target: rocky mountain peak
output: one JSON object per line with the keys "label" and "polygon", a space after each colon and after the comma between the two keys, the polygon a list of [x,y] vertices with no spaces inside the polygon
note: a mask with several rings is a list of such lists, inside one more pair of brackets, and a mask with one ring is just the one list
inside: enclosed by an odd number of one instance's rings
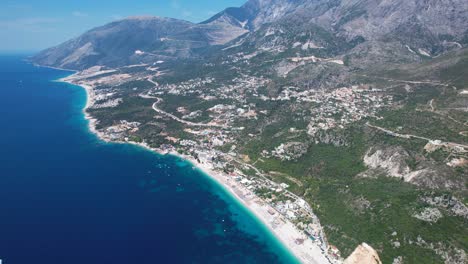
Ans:
{"label": "rocky mountain peak", "polygon": [[[250,0],[240,7],[228,8],[202,23],[196,24],[182,20],[149,16],[139,16],[122,19],[94,29],[75,39],[41,53],[33,59],[38,63],[50,66],[78,69],[96,65],[121,66],[136,62],[149,61],[157,59],[180,59],[197,57],[203,49],[225,44],[247,33],[253,36],[245,42],[247,46],[263,47],[262,42],[267,44],[272,50],[285,51],[302,42],[315,44],[307,46],[330,48],[333,55],[343,55],[358,44],[357,50],[361,53],[382,45],[377,43],[394,43],[395,47],[402,46],[417,55],[428,57],[434,57],[449,50],[466,46],[468,41],[468,2],[464,0],[376,0]],[[134,50],[144,51],[144,56],[134,57]],[[284,35],[272,38],[275,28]],[[314,36],[309,40],[301,41],[304,35]],[[257,32],[261,32],[263,37],[259,37]]]}

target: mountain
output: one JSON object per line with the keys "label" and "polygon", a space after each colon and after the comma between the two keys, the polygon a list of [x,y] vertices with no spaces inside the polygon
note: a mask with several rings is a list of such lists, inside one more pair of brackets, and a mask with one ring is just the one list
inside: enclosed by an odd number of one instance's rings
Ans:
{"label": "mountain", "polygon": [[[200,158],[209,157],[207,164],[252,180],[252,192],[261,197],[274,208],[285,208],[292,197],[270,187],[279,184],[308,203],[324,227],[319,233],[314,218],[299,209],[295,222],[314,236],[323,233],[327,236],[316,240],[329,243],[333,258],[349,256],[348,262],[359,263],[367,259],[385,263],[467,263],[468,171],[468,1],[461,0],[250,0],[240,7],[228,8],[199,24],[168,18],[136,17],[120,20],[92,30],[79,37],[37,54],[32,60],[41,65],[83,70],[67,79],[73,83],[90,87],[94,99],[86,112],[96,120],[96,130],[112,141],[144,143],[156,149],[170,149]],[[273,180],[275,184],[262,185],[263,179]],[[363,241],[376,250],[370,250]]]}
{"label": "mountain", "polygon": [[239,8],[228,8],[202,23],[197,24],[175,19],[152,17],[133,17],[113,22],[89,31],[79,37],[66,42],[56,47],[45,50],[33,58],[34,62],[43,65],[74,69],[82,69],[96,65],[103,65],[113,67],[160,60],[195,58],[201,55],[202,51],[212,46],[224,45],[247,33],[244,45],[258,48],[265,44],[281,52],[288,50],[316,50],[320,47],[330,50],[329,55],[343,55],[360,44],[358,48],[351,53],[360,55],[382,45],[392,43],[392,48],[397,50],[404,46],[407,51],[426,57],[435,56],[450,50],[460,48],[468,43],[468,2],[461,0],[414,0],[410,1],[400,0],[332,0],[251,0]]}
{"label": "mountain", "polygon": [[359,36],[367,40],[384,40],[388,41],[397,40],[412,47],[424,49],[430,54],[434,54],[454,45],[459,46],[454,42],[466,42],[468,18],[468,2],[461,0],[442,1],[438,0],[414,0],[410,1],[400,0],[389,1],[385,0],[343,0],[335,7],[330,9],[322,15],[313,19],[316,23],[349,39]]}
{"label": "mountain", "polygon": [[300,9],[308,8],[319,3],[324,3],[327,1],[320,0],[316,1],[302,0],[251,0],[242,6],[237,8],[232,7],[228,8],[202,23],[210,23],[214,21],[226,20],[235,21],[234,24],[247,29],[254,31],[261,27],[262,25],[276,21]]}
{"label": "mountain", "polygon": [[83,69],[91,65],[104,65],[115,66],[129,64],[138,56],[136,50],[150,50],[154,51],[156,47],[162,51],[157,58],[173,55],[184,56],[188,55],[181,49],[187,45],[194,46],[199,46],[205,44],[201,38],[197,39],[192,36],[190,38],[176,39],[180,33],[187,30],[192,24],[188,22],[172,19],[168,19],[148,17],[133,17],[127,19],[116,21],[101,27],[95,28],[76,38],[68,41],[58,46],[45,50],[34,57],[34,61],[39,64],[44,65],[70,69]]}
{"label": "mountain", "polygon": [[178,58],[185,58],[197,56],[197,51],[212,45],[219,45],[231,40],[241,34],[245,33],[245,30],[222,23],[210,23],[198,25],[190,22],[170,18],[150,17],[129,17],[91,30],[76,38],[54,47],[41,52],[32,58],[34,62],[41,65],[80,70],[96,65],[115,67],[138,63]]}
{"label": "mountain", "polygon": [[[321,31],[335,38],[340,38],[349,43],[396,42],[421,55],[429,57],[438,55],[449,50],[460,48],[468,43],[468,2],[461,0],[446,1],[434,0],[414,0],[410,1],[400,0],[393,1],[377,0],[338,0],[332,1],[310,0],[288,0],[258,1],[250,1],[235,13],[250,14],[246,22],[255,33],[263,29],[263,39],[258,37],[249,41],[257,45],[263,41],[271,43],[271,36],[274,32],[280,38],[286,38],[282,44],[292,46],[304,34],[317,34]],[[325,42],[319,47],[326,47],[330,36],[322,36],[327,38],[315,40]]]}

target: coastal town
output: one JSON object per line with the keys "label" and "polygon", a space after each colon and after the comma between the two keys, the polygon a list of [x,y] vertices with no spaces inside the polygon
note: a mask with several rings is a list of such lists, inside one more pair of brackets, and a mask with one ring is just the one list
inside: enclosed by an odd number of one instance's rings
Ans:
{"label": "coastal town", "polygon": [[[344,131],[357,123],[366,124],[391,136],[401,135],[369,124],[369,120],[378,121],[383,119],[381,113],[397,102],[385,85],[357,84],[326,89],[322,88],[311,89],[298,83],[286,85],[276,90],[272,80],[262,76],[251,76],[239,70],[235,77],[224,79],[217,75],[184,79],[180,81],[167,81],[163,61],[156,64],[128,66],[117,70],[103,67],[95,67],[68,77],[64,81],[84,86],[88,94],[88,103],[85,111],[90,122],[90,129],[106,141],[136,144],[159,153],[173,155],[188,160],[218,182],[247,207],[304,263],[342,263],[344,257],[338,247],[328,241],[325,230],[311,204],[317,205],[314,200],[305,200],[294,193],[294,186],[302,186],[301,182],[281,172],[262,169],[260,165],[267,162],[296,162],[308,154],[311,144],[329,144],[339,147],[348,146],[348,140],[329,136]],[[249,155],[245,148],[249,142],[258,140],[264,128],[255,124],[281,123],[277,131],[268,138],[268,143],[254,149],[259,155]],[[434,142],[439,141],[416,136],[402,137],[406,139],[416,138]],[[370,246],[362,245],[361,250],[371,250],[370,255],[377,254]],[[454,155],[458,164],[465,160],[463,155]]]}
{"label": "coastal town", "polygon": [[[244,0],[229,8],[223,1],[196,1],[172,0],[168,3],[135,3],[123,0],[113,3],[110,9],[96,4],[71,7],[65,3],[53,3],[51,11],[4,3],[7,52],[29,45],[43,50],[33,55],[5,54],[4,80],[7,101],[3,105],[7,112],[5,126],[6,186],[13,183],[26,191],[33,206],[23,206],[12,213],[11,223],[23,223],[24,216],[33,212],[41,219],[51,213],[64,227],[70,220],[78,242],[89,241],[70,248],[88,253],[91,262],[104,258],[116,263],[135,260],[181,263],[220,263],[403,264],[413,263],[468,264],[468,5],[466,0],[440,1],[412,0],[375,1],[281,0]],[[39,235],[45,245],[56,245],[54,236],[35,234],[36,225],[28,225],[35,229],[24,234]],[[13,156],[16,151],[19,164],[31,164],[35,171],[18,170]],[[75,218],[76,208],[87,208],[87,213]],[[4,259],[15,260],[12,256],[7,243]],[[17,257],[42,259],[31,252]],[[63,210],[49,210],[65,205],[64,201],[74,201]],[[126,248],[110,255],[104,251],[122,247]],[[62,17],[67,11],[73,20],[52,19]],[[6,192],[14,202],[19,192]],[[44,199],[33,199],[37,188]],[[63,32],[77,36],[66,41]],[[64,232],[49,232],[45,227],[43,232],[62,236]],[[25,19],[25,11],[33,15],[37,19]],[[93,239],[104,235],[111,235],[108,240]],[[83,228],[105,232],[80,232]],[[36,30],[42,27],[67,30]],[[37,151],[45,155],[37,161]],[[116,203],[106,209],[108,201]],[[103,20],[113,20],[99,26]]]}
{"label": "coastal town", "polygon": [[[167,81],[163,62],[156,65],[137,65],[116,70],[104,67],[95,67],[68,77],[63,80],[86,88],[88,99],[85,111],[91,130],[105,141],[136,144],[161,154],[169,154],[191,161],[194,167],[200,169],[218,182],[255,214],[302,263],[342,263],[346,256],[326,237],[327,229],[336,227],[322,225],[317,213],[320,203],[310,199],[306,200],[293,192],[304,184],[290,175],[266,168],[263,164],[295,163],[309,155],[311,145],[327,144],[338,148],[347,147],[351,143],[339,134],[358,123],[388,136],[408,140],[421,140],[426,142],[425,151],[430,154],[441,150],[450,153],[445,162],[451,168],[458,169],[466,164],[466,145],[412,134],[399,133],[401,126],[390,129],[375,125],[385,118],[381,114],[397,104],[392,87],[403,89],[406,93],[419,84],[407,83],[395,86],[390,83],[379,85],[362,83],[326,89],[322,88],[312,89],[299,83],[286,85],[276,89],[273,80],[259,75],[251,76],[240,71],[235,77],[226,79],[215,75],[185,79],[181,81]],[[378,256],[377,252],[366,243],[356,247],[356,255]],[[274,134],[262,139],[265,128],[256,124],[280,123]],[[264,141],[268,143],[253,148],[253,154],[246,149],[250,142]],[[436,211],[430,208],[425,211],[413,214],[414,219],[429,219],[423,213]],[[358,198],[356,213],[369,202]],[[432,100],[424,111],[436,111]],[[426,173],[422,170],[416,173]]]}
{"label": "coastal town", "polygon": [[[241,120],[255,120],[268,114],[268,110],[257,107],[260,103],[297,101],[310,104],[310,108],[306,111],[307,126],[301,130],[312,137],[318,132],[336,128],[344,128],[351,123],[369,117],[377,117],[377,112],[392,102],[392,98],[380,90],[364,85],[340,88],[331,92],[324,90],[306,90],[290,86],[286,87],[276,96],[268,96],[262,93],[262,88],[268,85],[269,80],[261,77],[240,76],[222,85],[222,89],[213,77],[198,78],[174,84],[158,84],[157,75],[133,75],[117,74],[117,78],[108,78],[109,70],[97,68],[70,77],[65,80],[88,87],[89,104],[88,109],[114,108],[123,102],[116,86],[136,79],[150,83],[152,87],[142,92],[138,92],[138,87],[133,88],[140,98],[153,101],[154,118],[155,122],[175,122],[182,125],[185,138],[164,131],[159,135],[164,137],[164,143],[156,147],[137,134],[144,125],[141,121],[122,120],[110,126],[95,131],[106,141],[135,143],[163,154],[173,154],[189,160],[220,182],[234,195],[254,211],[291,250],[301,256],[304,263],[339,263],[342,259],[339,250],[328,242],[319,220],[308,203],[288,190],[289,184],[282,182],[275,182],[267,175],[249,162],[249,157],[238,152],[236,148],[236,136],[246,128],[239,126]],[[295,160],[307,149],[299,143],[286,142],[274,149],[262,151],[262,156],[266,158],[273,157],[282,160]],[[226,102],[191,111],[189,104],[172,107],[175,111],[170,113],[161,108],[167,96],[178,96],[194,98],[203,102],[218,101]],[[289,128],[290,133],[302,132],[299,128]]]}

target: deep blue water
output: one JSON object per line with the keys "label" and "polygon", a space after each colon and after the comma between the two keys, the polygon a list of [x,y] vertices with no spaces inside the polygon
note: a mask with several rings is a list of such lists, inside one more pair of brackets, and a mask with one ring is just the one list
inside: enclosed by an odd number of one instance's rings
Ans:
{"label": "deep blue water", "polygon": [[295,263],[294,259],[262,225],[219,186],[200,172],[193,170],[191,165],[174,157],[161,156],[131,145],[103,143],[88,131],[82,112],[86,99],[86,93],[79,87],[51,81],[70,73],[51,69],[35,67],[23,61],[21,56],[0,56],[0,258],[4,263],[25,264],[37,263],[42,264],[94,264],[199,263]]}

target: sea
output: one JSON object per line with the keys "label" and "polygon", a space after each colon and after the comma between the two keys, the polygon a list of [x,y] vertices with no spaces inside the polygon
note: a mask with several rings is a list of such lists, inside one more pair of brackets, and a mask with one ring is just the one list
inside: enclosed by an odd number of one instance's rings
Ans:
{"label": "sea", "polygon": [[83,112],[86,101],[86,93],[81,87],[54,81],[72,72],[34,66],[26,61],[27,54],[5,54],[0,57],[0,263],[5,264],[133,264],[182,263],[298,263],[297,259],[284,247],[264,225],[221,186],[187,162],[176,157],[157,154],[134,145],[105,143],[89,131]]}

